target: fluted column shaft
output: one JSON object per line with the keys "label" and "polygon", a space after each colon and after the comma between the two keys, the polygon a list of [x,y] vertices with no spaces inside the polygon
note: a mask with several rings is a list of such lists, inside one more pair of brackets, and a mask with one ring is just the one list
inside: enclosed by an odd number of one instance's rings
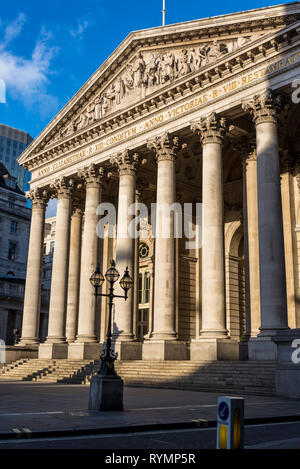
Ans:
{"label": "fluted column shaft", "polygon": [[249,291],[250,295],[250,336],[254,337],[259,333],[260,319],[260,284],[259,261],[258,219],[257,181],[257,163],[256,152],[252,152],[254,153],[247,155],[245,173],[246,179],[247,214],[248,240],[248,251],[249,279],[250,287]]}
{"label": "fluted column shaft", "polygon": [[71,193],[69,181],[64,178],[55,182],[52,187],[56,191],[57,197],[57,210],[55,236],[55,245],[53,259],[49,314],[47,343],[65,343],[65,338],[66,308],[67,296],[68,267],[69,257],[69,243],[70,225],[71,203]]}
{"label": "fluted column shaft", "polygon": [[44,232],[45,211],[47,200],[46,191],[34,190],[29,193],[29,197],[32,202],[32,212],[30,233],[28,257],[26,280],[23,314],[22,335],[20,344],[24,345],[29,344],[34,344],[39,342],[39,327],[40,307],[42,260]]}
{"label": "fluted column shaft", "polygon": [[[177,339],[176,324],[176,306],[175,302],[176,286],[175,244],[174,233],[174,212],[169,210],[176,201],[176,176],[175,171],[176,155],[179,148],[179,142],[177,137],[172,137],[167,133],[148,142],[148,148],[154,150],[157,162],[157,196],[156,215],[155,238],[155,258],[154,291],[154,308],[153,327],[151,338],[155,339],[172,340]],[[163,208],[164,206],[168,209],[167,213]]]}
{"label": "fluted column shaft", "polygon": [[246,302],[246,337],[247,341],[251,337],[256,337],[259,332],[260,320],[260,291],[259,268],[259,253],[258,230],[258,211],[257,188],[257,169],[256,144],[251,137],[244,137],[236,142],[235,146],[241,157],[243,168],[244,227],[245,272]]}
{"label": "fluted column shaft", "polygon": [[66,327],[66,338],[68,342],[73,342],[76,338],[78,323],[79,293],[80,283],[80,271],[81,249],[82,221],[82,210],[77,200],[73,200],[73,213],[71,218],[70,239],[70,255],[69,262],[68,285],[67,310]]}
{"label": "fluted column shaft", "polygon": [[[117,166],[119,174],[118,210],[117,225],[116,260],[117,269],[122,277],[127,266],[135,282],[134,273],[134,249],[135,241],[133,236],[129,232],[129,225],[134,215],[129,215],[129,207],[135,203],[136,183],[136,172],[139,158],[137,153],[132,153],[127,150],[111,159],[111,163]],[[134,303],[133,305],[134,295],[132,290],[126,302],[122,299],[116,299],[115,320],[113,333],[115,340],[122,341],[128,341],[133,339],[133,319]],[[123,295],[124,291],[116,283],[116,294]]]}
{"label": "fluted column shaft", "polygon": [[255,97],[251,102],[244,104],[244,109],[250,110],[256,127],[257,159],[258,218],[259,242],[260,288],[261,310],[261,317],[260,336],[273,336],[278,330],[287,329],[286,281],[285,272],[284,247],[280,177],[277,129],[277,116],[280,109],[280,98],[275,96],[269,89],[266,93]]}
{"label": "fluted column shaft", "polygon": [[84,218],[84,226],[82,244],[82,253],[80,279],[79,318],[78,316],[78,334],[75,342],[97,342],[96,319],[96,298],[94,294],[94,289],[90,283],[90,277],[94,272],[97,266],[99,241],[97,235],[96,230],[98,219],[97,208],[101,201],[103,170],[102,168],[97,169],[93,164],[80,173],[86,182],[86,196]]}
{"label": "fluted column shaft", "polygon": [[202,279],[202,328],[200,332],[200,337],[207,338],[224,338],[227,336],[225,312],[224,246],[223,195],[223,180],[222,145],[223,137],[226,131],[226,122],[224,118],[219,118],[214,113],[209,116],[201,119],[199,123],[195,123],[191,128],[199,133],[203,148],[202,194],[203,212]]}

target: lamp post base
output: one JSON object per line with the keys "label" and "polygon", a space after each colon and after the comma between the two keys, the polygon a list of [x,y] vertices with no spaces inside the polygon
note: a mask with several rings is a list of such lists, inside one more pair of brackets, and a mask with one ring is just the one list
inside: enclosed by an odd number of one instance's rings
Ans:
{"label": "lamp post base", "polygon": [[123,411],[123,391],[124,385],[123,381],[121,377],[117,375],[105,375],[97,374],[92,378],[90,386],[89,397],[89,410],[106,411]]}

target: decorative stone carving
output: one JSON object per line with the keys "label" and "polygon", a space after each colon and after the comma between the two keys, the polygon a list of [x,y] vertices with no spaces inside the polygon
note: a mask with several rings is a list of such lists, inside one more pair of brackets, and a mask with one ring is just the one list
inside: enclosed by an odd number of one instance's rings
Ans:
{"label": "decorative stone carving", "polygon": [[237,140],[232,143],[233,148],[236,150],[240,157],[243,165],[245,164],[246,165],[248,160],[256,160],[257,155],[256,150],[256,144],[255,139],[252,135],[251,137],[243,136],[243,137]]}
{"label": "decorative stone carving", "polygon": [[37,207],[38,208],[45,208],[45,207],[48,202],[49,198],[49,194],[47,190],[45,189],[36,188],[26,192],[25,197],[29,199],[31,201],[32,205],[33,208]]}
{"label": "decorative stone carving", "polygon": [[82,170],[78,171],[78,176],[83,179],[86,185],[89,186],[97,186],[103,182],[104,174],[104,168],[100,166],[101,167],[97,167],[95,164],[91,164],[91,165],[84,167]]}
{"label": "decorative stone carving", "polygon": [[167,47],[159,51],[140,51],[138,54],[103,92],[93,97],[86,107],[64,130],[60,130],[56,138],[52,139],[52,142],[67,136],[78,130],[82,129],[106,116],[109,113],[120,108],[129,105],[133,99],[141,99],[150,94],[157,88],[172,82],[176,79],[186,76],[198,70],[202,67],[212,63],[228,53],[232,52],[251,40],[255,40],[257,36],[250,37],[241,37],[236,39],[225,41],[217,41],[209,42],[199,46],[188,47],[184,49],[177,47],[171,49]]}
{"label": "decorative stone carving", "polygon": [[175,160],[178,151],[186,147],[186,144],[181,144],[179,137],[175,136],[171,136],[168,132],[161,135],[147,141],[147,145],[148,149],[154,151],[157,162],[164,160]]}
{"label": "decorative stone carving", "polygon": [[77,216],[81,216],[83,215],[84,203],[82,199],[76,196],[72,198],[72,215]]}
{"label": "decorative stone carving", "polygon": [[130,174],[129,175],[135,174],[138,165],[140,160],[139,154],[135,152],[131,152],[131,151],[127,149],[120,153],[119,153],[115,156],[114,156],[110,159],[110,163],[115,166],[117,166],[120,175]]}
{"label": "decorative stone carving", "polygon": [[275,95],[271,89],[267,89],[266,91],[258,95],[255,95],[252,100],[245,101],[242,105],[243,110],[250,113],[255,124],[267,122],[272,122],[277,123],[278,116],[280,112],[284,106],[282,98],[280,95]]}
{"label": "decorative stone carving", "polygon": [[214,112],[205,117],[201,117],[199,121],[191,123],[191,130],[199,135],[202,144],[211,143],[222,143],[225,134],[229,128],[228,122],[226,118],[222,116],[218,116]]}
{"label": "decorative stone carving", "polygon": [[73,189],[74,185],[74,181],[75,180],[64,177],[63,177],[56,179],[49,187],[53,190],[52,197],[62,198],[66,198],[70,197],[71,193],[72,188]]}

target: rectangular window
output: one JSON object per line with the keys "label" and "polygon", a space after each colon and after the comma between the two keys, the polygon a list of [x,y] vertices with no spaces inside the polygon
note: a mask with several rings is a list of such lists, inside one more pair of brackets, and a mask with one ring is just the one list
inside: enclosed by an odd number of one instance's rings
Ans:
{"label": "rectangular window", "polygon": [[14,198],[10,198],[8,199],[9,203],[9,208],[15,208],[15,200]]}
{"label": "rectangular window", "polygon": [[141,304],[142,304],[143,300],[143,277],[142,273],[139,273],[138,282],[138,303]]}
{"label": "rectangular window", "polygon": [[17,223],[16,221],[12,221],[11,224],[11,233],[16,233],[17,231]]}
{"label": "rectangular window", "polygon": [[50,244],[50,252],[53,253],[54,251],[54,247],[55,243],[53,240]]}
{"label": "rectangular window", "polygon": [[12,242],[9,242],[8,259],[11,260],[15,260],[16,254],[16,243]]}

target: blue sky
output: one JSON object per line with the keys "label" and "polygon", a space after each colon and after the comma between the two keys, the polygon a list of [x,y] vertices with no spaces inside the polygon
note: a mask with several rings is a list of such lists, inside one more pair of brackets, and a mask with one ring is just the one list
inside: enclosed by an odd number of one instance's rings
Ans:
{"label": "blue sky", "polygon": [[[6,103],[0,103],[0,122],[27,131],[35,138],[38,134],[127,35],[131,31],[161,25],[161,16],[162,0],[151,0],[146,2],[135,0],[115,0],[111,2],[100,0],[50,0],[12,0],[2,2],[0,17],[0,78],[5,80],[7,88]],[[168,24],[238,11],[262,7],[272,4],[272,0],[244,0],[242,4],[236,0],[227,1],[201,2],[197,0],[166,0],[167,15],[165,20]]]}

